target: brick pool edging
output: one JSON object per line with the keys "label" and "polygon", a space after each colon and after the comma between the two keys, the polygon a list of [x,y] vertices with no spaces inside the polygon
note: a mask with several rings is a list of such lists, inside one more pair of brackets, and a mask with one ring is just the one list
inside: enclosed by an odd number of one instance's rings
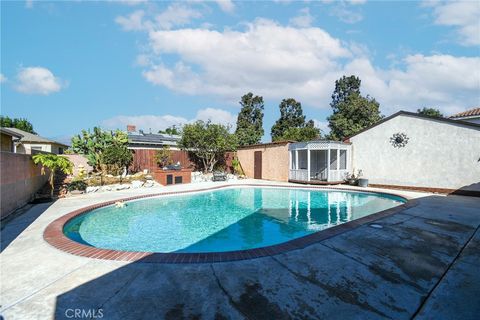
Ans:
{"label": "brick pool edging", "polygon": [[[347,188],[331,188],[324,186],[303,186],[248,184],[240,185],[225,185],[195,190],[168,192],[135,196],[109,201],[81,208],[64,215],[50,223],[46,228],[43,234],[44,240],[54,247],[64,252],[79,256],[105,260],[109,260],[154,263],[209,263],[251,259],[275,255],[289,251],[304,248],[310,245],[358,227],[417,205],[417,200],[393,193],[351,189]],[[193,253],[162,253],[112,250],[97,248],[79,243],[68,238],[63,232],[63,226],[72,219],[95,209],[111,205],[119,201],[129,201],[146,198],[178,194],[186,194],[232,187],[244,187],[254,187],[292,188],[305,189],[323,189],[391,195],[403,198],[408,201],[399,206],[382,211],[295,239],[282,243],[265,247],[244,250],[221,252]]]}

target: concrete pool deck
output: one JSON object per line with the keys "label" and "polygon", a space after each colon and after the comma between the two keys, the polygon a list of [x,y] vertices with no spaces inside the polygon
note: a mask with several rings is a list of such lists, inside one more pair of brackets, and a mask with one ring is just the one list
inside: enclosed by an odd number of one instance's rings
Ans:
{"label": "concrete pool deck", "polygon": [[[186,264],[167,264],[100,260],[72,255],[55,249],[43,240],[43,231],[50,222],[71,211],[93,204],[140,194],[162,192],[166,188],[152,188],[83,195],[59,200],[51,204],[39,204],[6,224],[2,232],[1,275],[1,315],[8,319],[72,319],[77,311],[94,318],[115,319],[180,319],[184,318],[219,319],[313,319],[336,318],[448,319],[452,318],[477,319],[480,312],[480,198],[437,195],[389,190],[384,191],[416,198],[418,202],[416,206],[374,221],[383,228],[374,228],[366,224],[298,250],[256,259],[218,263]],[[204,183],[167,187],[173,191],[207,187],[223,183]],[[253,183],[249,180],[237,183]]]}

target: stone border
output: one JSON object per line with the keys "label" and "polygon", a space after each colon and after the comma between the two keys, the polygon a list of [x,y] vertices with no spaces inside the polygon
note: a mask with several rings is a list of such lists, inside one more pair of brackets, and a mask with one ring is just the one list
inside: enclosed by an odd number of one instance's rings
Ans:
{"label": "stone border", "polygon": [[[367,190],[363,191],[354,189],[342,188],[333,188],[314,186],[302,186],[248,184],[236,185],[232,184],[195,190],[168,192],[136,196],[114,200],[81,208],[60,217],[49,224],[43,234],[44,240],[57,249],[75,255],[85,257],[105,260],[128,261],[137,261],[149,263],[211,263],[251,259],[275,255],[289,251],[304,248],[310,245],[334,236],[354,229],[360,226],[417,205],[417,200],[397,194],[385,192],[378,192]],[[74,218],[95,209],[111,205],[119,201],[129,201],[166,195],[196,193],[197,192],[214,190],[232,187],[244,187],[263,187],[309,189],[323,189],[391,195],[404,198],[407,202],[399,206],[382,211],[311,234],[282,243],[265,247],[243,250],[220,252],[192,253],[162,253],[112,250],[93,247],[79,243],[68,238],[63,232],[64,225]]]}

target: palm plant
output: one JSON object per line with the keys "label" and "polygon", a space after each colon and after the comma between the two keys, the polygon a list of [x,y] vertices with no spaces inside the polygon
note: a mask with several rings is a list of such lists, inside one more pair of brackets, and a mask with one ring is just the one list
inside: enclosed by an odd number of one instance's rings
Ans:
{"label": "palm plant", "polygon": [[35,164],[42,164],[42,174],[45,174],[45,168],[48,168],[50,170],[49,183],[51,187],[51,196],[53,198],[55,173],[57,170],[62,172],[66,174],[71,174],[73,171],[73,163],[67,158],[53,154],[38,154],[31,156]]}

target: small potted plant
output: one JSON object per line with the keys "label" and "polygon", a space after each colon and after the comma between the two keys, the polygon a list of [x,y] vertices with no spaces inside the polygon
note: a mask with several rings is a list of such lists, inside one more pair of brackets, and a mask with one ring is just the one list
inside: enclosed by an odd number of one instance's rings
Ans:
{"label": "small potted plant", "polygon": [[363,187],[368,187],[368,179],[364,178],[359,178],[362,176],[362,172],[360,169],[357,176],[358,186]]}
{"label": "small potted plant", "polygon": [[358,184],[359,183],[359,179],[362,175],[362,170],[358,170],[357,174],[355,174],[355,168],[354,170],[353,168],[352,173],[347,173],[346,177],[346,181],[347,181],[349,185],[353,185],[353,186]]}

